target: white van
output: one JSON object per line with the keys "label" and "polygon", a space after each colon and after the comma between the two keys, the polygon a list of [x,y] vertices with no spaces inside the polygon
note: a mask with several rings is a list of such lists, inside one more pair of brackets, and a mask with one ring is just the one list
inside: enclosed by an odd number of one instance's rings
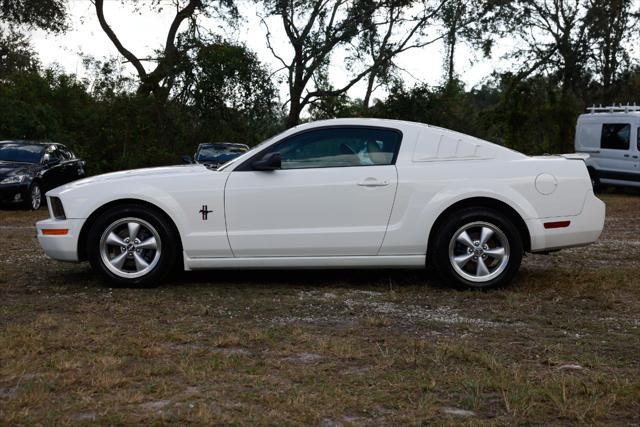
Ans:
{"label": "white van", "polygon": [[586,162],[595,189],[601,184],[640,187],[640,106],[611,106],[609,107],[594,107],[588,108],[589,113],[580,115],[577,121],[575,140],[575,151],[579,153],[588,153],[589,157]]}

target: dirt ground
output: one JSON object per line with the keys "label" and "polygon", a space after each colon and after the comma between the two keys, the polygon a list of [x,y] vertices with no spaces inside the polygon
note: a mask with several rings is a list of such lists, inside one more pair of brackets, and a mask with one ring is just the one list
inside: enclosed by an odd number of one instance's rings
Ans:
{"label": "dirt ground", "polygon": [[33,222],[47,215],[45,209],[36,213],[0,210],[0,425],[41,424],[308,424],[324,426],[422,424],[600,424],[619,425],[640,424],[640,195],[632,193],[602,194],[607,206],[606,228],[600,241],[588,247],[567,250],[547,256],[527,255],[512,287],[494,292],[464,292],[448,289],[427,273],[415,271],[297,271],[188,273],[156,289],[112,289],[84,264],[64,264],[47,259],[37,245]]}

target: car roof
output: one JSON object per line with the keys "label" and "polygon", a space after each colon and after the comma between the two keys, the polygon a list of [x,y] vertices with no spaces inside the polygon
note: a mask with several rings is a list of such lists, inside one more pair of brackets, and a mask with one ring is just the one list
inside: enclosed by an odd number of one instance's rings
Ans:
{"label": "car roof", "polygon": [[54,142],[25,140],[2,140],[4,141],[0,141],[0,144],[8,144],[29,145],[40,145],[44,147],[52,145],[60,146],[64,145],[59,143]]}
{"label": "car roof", "polygon": [[199,147],[241,147],[246,148],[247,146],[246,144],[229,142],[215,142],[213,143],[201,143],[200,142]]}
{"label": "car roof", "polygon": [[301,129],[341,125],[368,126],[397,127],[434,127],[425,123],[415,122],[403,120],[390,119],[372,118],[357,117],[355,118],[343,118],[319,120],[300,124],[295,127],[297,129]]}
{"label": "car roof", "polygon": [[580,115],[579,118],[580,121],[590,121],[599,122],[613,119],[630,120],[637,121],[640,117],[640,112],[634,112],[608,112],[586,113]]}

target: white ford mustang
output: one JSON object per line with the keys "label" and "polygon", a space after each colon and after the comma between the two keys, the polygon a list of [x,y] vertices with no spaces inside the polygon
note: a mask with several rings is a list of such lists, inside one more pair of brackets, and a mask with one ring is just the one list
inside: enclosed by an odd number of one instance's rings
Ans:
{"label": "white ford mustang", "polygon": [[305,124],[283,132],[216,170],[200,165],[175,166],[116,172],[81,180],[47,192],[50,218],[37,223],[39,242],[48,256],[63,261],[86,261],[116,283],[127,285],[154,285],[163,279],[177,263],[187,270],[243,268],[333,268],[380,267],[421,268],[431,264],[447,283],[470,288],[489,288],[507,284],[517,272],[524,252],[545,252],[594,242],[602,231],[606,206],[594,196],[584,159],[559,156],[532,157],[459,133],[418,123],[372,119],[339,119]]}

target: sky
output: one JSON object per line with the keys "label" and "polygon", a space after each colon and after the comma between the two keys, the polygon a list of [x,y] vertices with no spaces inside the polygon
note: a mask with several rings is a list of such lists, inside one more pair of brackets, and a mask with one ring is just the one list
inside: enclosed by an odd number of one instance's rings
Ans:
{"label": "sky", "polygon": [[[69,5],[70,29],[65,34],[53,35],[40,30],[31,33],[31,39],[43,65],[58,65],[68,72],[84,77],[86,73],[79,52],[100,59],[115,57],[122,58],[100,27],[91,0],[71,0]],[[159,13],[148,11],[137,13],[119,0],[105,0],[105,18],[125,47],[139,57],[152,57],[153,51],[162,47],[175,12],[169,1],[163,11]],[[243,43],[257,54],[261,61],[274,71],[281,66],[268,49],[265,36],[266,32],[258,17],[259,9],[252,3],[240,0],[240,9],[244,20],[237,30],[222,27],[215,20],[201,21],[204,26],[233,41]],[[398,57],[396,62],[403,70],[402,77],[409,84],[420,82],[435,85],[442,82],[444,46],[437,42],[426,47],[405,52]],[[469,47],[460,44],[457,49],[457,71],[469,89],[480,84],[495,70],[505,65],[500,53],[514,42],[502,41],[493,57],[489,59],[475,56]],[[267,21],[273,36],[272,43],[276,51],[286,58],[289,47],[281,22],[274,17]],[[336,52],[330,71],[330,77],[336,87],[348,80],[348,73],[340,59],[341,52]],[[363,97],[364,87],[362,83],[353,87],[348,94],[353,97]],[[286,85],[282,82],[280,89],[282,99],[286,101]],[[384,99],[385,93],[381,90],[373,95]],[[131,65],[126,65],[125,69],[135,72]]]}

